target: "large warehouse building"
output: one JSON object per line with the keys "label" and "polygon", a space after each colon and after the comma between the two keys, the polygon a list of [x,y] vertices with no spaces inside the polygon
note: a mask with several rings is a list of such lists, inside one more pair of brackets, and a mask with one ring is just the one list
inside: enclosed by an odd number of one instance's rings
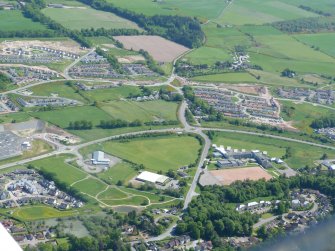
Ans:
{"label": "large warehouse building", "polygon": [[153,183],[157,184],[162,185],[166,184],[169,180],[169,177],[146,171],[143,171],[142,173],[138,175],[136,179],[140,181]]}

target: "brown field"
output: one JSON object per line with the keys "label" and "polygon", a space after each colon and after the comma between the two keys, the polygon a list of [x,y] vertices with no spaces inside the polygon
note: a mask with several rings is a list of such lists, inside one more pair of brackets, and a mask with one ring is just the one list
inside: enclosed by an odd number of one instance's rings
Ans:
{"label": "brown field", "polygon": [[263,178],[267,180],[271,180],[272,176],[260,167],[247,167],[243,168],[233,168],[229,169],[219,170],[209,171],[210,175],[214,176],[216,180],[217,180],[219,185],[229,185],[234,182],[239,180],[241,181],[249,179],[250,180],[258,180]]}
{"label": "brown field", "polygon": [[170,41],[158,36],[115,36],[114,38],[122,43],[123,43],[124,47],[129,50],[134,49],[132,50],[138,51],[142,49],[148,52],[156,61],[161,62],[171,62],[180,55],[184,53],[189,50],[188,48],[178,44]]}

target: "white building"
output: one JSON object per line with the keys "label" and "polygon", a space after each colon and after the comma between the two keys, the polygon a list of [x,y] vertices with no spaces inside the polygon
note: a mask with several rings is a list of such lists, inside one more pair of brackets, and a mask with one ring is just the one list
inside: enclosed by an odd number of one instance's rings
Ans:
{"label": "white building", "polygon": [[164,185],[169,179],[169,177],[146,171],[144,171],[135,178],[140,181],[153,183],[161,185]]}
{"label": "white building", "polygon": [[110,161],[110,159],[106,158],[105,158],[104,154],[105,156],[104,152],[100,151],[95,151],[94,153],[93,151],[91,162],[92,160],[92,164],[97,165],[109,165]]}

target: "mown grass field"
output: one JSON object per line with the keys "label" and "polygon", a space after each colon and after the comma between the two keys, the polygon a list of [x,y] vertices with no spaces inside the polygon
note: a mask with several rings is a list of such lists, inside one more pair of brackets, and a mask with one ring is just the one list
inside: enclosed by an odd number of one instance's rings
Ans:
{"label": "mown grass field", "polygon": [[46,30],[47,28],[43,25],[37,22],[34,22],[30,19],[24,17],[22,13],[18,10],[0,10],[0,31],[19,31],[30,30],[34,31],[41,30]]}
{"label": "mown grass field", "polygon": [[109,141],[103,144],[102,150],[108,153],[130,161],[137,164],[143,164],[146,170],[156,172],[161,170],[165,172],[171,169],[175,170],[185,165],[188,165],[195,162],[200,147],[199,143],[195,138],[188,136],[162,136],[164,137],[142,138],[137,138],[127,142]]}
{"label": "mown grass field", "polygon": [[85,120],[92,121],[93,125],[98,125],[101,120],[108,120],[108,118],[111,118],[107,113],[96,107],[92,106],[81,106],[77,107],[72,107],[64,108],[50,111],[36,112],[30,114],[45,121],[47,121],[62,128],[67,128],[70,122]]}
{"label": "mown grass field", "polygon": [[120,98],[126,98],[132,95],[140,95],[141,91],[138,87],[134,86],[122,86],[122,87],[107,89],[101,89],[90,91],[84,93],[87,97],[93,100],[95,100],[99,102],[106,102],[116,100],[120,100]]}
{"label": "mown grass field", "polygon": [[42,169],[54,174],[56,178],[60,180],[69,185],[73,183],[86,177],[85,173],[79,169],[69,164],[65,163],[65,160],[69,159],[74,157],[75,156],[67,155],[61,155],[53,157],[52,157],[39,160],[31,162],[32,165],[37,169]]}
{"label": "mown grass field", "polygon": [[68,85],[66,81],[62,81],[58,82],[54,82],[36,86],[29,89],[33,91],[33,95],[40,96],[52,96],[52,94],[55,94],[61,97],[77,100],[81,102],[88,102],[76,91],[75,87],[73,88],[69,85]]}
{"label": "mown grass field", "polygon": [[282,0],[282,1],[293,5],[298,6],[302,5],[310,7],[315,10],[320,11],[322,11],[328,13],[335,13],[334,2],[333,0],[321,0],[315,1],[297,0]]}
{"label": "mown grass field", "polygon": [[73,187],[82,192],[86,194],[88,194],[92,196],[95,196],[100,192],[107,188],[107,185],[101,182],[100,180],[92,178],[87,178],[89,179],[85,179],[74,184]]}
{"label": "mown grass field", "polygon": [[158,119],[171,120],[177,120],[177,116],[176,116],[178,105],[177,103],[162,101],[164,100],[157,100],[153,101],[142,102],[128,101],[114,101],[102,104],[101,109],[114,118],[129,121],[133,121],[136,119],[147,122],[148,121],[153,121]]}
{"label": "mown grass field", "polygon": [[51,218],[55,218],[71,216],[78,214],[78,212],[74,210],[71,210],[61,211],[51,207],[42,205],[37,205],[39,206],[31,206],[15,209],[12,215],[14,217],[20,219],[24,221],[31,221],[45,219]]}
{"label": "mown grass field", "polygon": [[122,18],[112,13],[100,11],[91,8],[87,6],[77,8],[66,8],[68,9],[60,8],[47,8],[42,10],[43,13],[57,22],[63,25],[64,27],[75,30],[79,30],[83,28],[96,28],[117,29],[126,28],[139,29],[139,27],[134,23],[128,20]]}
{"label": "mown grass field", "polygon": [[99,178],[103,180],[108,183],[115,184],[120,180],[121,181],[125,184],[137,174],[137,171],[129,164],[125,162],[122,162],[108,169],[108,170],[101,173],[97,174]]}
{"label": "mown grass field", "polygon": [[263,151],[268,151],[269,156],[281,158],[285,153],[287,147],[291,147],[292,151],[292,156],[284,160],[290,167],[295,168],[299,168],[308,165],[312,166],[314,161],[320,159],[324,153],[328,154],[331,159],[335,157],[334,151],[322,148],[299,143],[285,141],[283,140],[269,138],[261,136],[247,135],[243,134],[233,133],[218,132],[214,138],[213,143],[219,145],[230,146],[235,149],[235,148],[240,149],[253,150],[257,149]]}

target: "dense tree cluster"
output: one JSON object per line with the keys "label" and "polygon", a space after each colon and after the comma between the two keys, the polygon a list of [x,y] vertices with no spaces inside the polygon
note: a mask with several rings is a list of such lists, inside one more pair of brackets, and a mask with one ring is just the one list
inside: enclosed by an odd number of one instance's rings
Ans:
{"label": "dense tree cluster", "polygon": [[[212,186],[208,186],[203,188],[200,196],[190,203],[188,208],[183,216],[183,220],[178,223],[176,230],[178,234],[190,234],[194,239],[202,238],[213,241],[213,244],[218,247],[222,246],[219,237],[232,236],[250,236],[252,233],[252,225],[258,220],[258,216],[247,213],[240,214],[236,212],[234,208],[229,205],[229,203],[243,203],[261,197],[271,197],[282,200],[282,202],[273,213],[281,214],[287,212],[289,207],[287,200],[289,197],[289,191],[293,189],[312,189],[317,190],[331,198],[333,206],[335,202],[335,180],[332,173],[328,174],[302,175],[288,178],[282,177],[268,181],[263,180],[255,181],[234,182],[230,187]],[[259,229],[259,235],[267,236],[263,229]],[[279,233],[268,234],[274,235]]]}
{"label": "dense tree cluster", "polygon": [[0,31],[0,37],[3,38],[28,38],[32,37],[36,38],[43,37],[54,37],[61,34],[59,34],[52,30],[47,29],[43,30],[32,30],[14,31]]}
{"label": "dense tree cluster", "polygon": [[193,48],[201,46],[204,40],[205,36],[201,28],[200,24],[198,20],[190,17],[174,16],[157,15],[153,16],[146,16],[142,14],[138,14],[132,11],[120,8],[115,6],[111,3],[104,0],[79,0],[83,3],[89,5],[94,8],[100,10],[113,13],[119,16],[132,21],[136,23],[150,34],[159,35],[188,47]]}
{"label": "dense tree cluster", "polygon": [[88,37],[93,37],[104,36],[108,37],[124,35],[127,36],[136,35],[140,35],[144,33],[139,31],[140,30],[132,29],[124,29],[126,28],[118,29],[109,29],[101,28],[93,29],[95,28],[91,28],[87,29],[81,29],[80,31],[83,36]]}
{"label": "dense tree cluster", "polygon": [[68,129],[73,130],[89,130],[93,128],[93,123],[90,121],[85,120],[81,120],[79,121],[69,122],[69,124]]}
{"label": "dense tree cluster", "polygon": [[314,129],[328,128],[335,127],[335,115],[331,115],[333,116],[318,118],[320,119],[316,119],[311,123],[311,127]]}
{"label": "dense tree cluster", "polygon": [[318,17],[314,18],[305,18],[301,19],[291,20],[276,22],[272,23],[273,26],[278,29],[284,32],[291,33],[298,33],[307,32],[314,33],[322,31],[334,31],[335,29],[335,18],[333,17]]}
{"label": "dense tree cluster", "polygon": [[6,75],[4,73],[0,72],[0,90],[3,91],[7,89],[8,84],[12,83],[11,82],[10,78]]}

